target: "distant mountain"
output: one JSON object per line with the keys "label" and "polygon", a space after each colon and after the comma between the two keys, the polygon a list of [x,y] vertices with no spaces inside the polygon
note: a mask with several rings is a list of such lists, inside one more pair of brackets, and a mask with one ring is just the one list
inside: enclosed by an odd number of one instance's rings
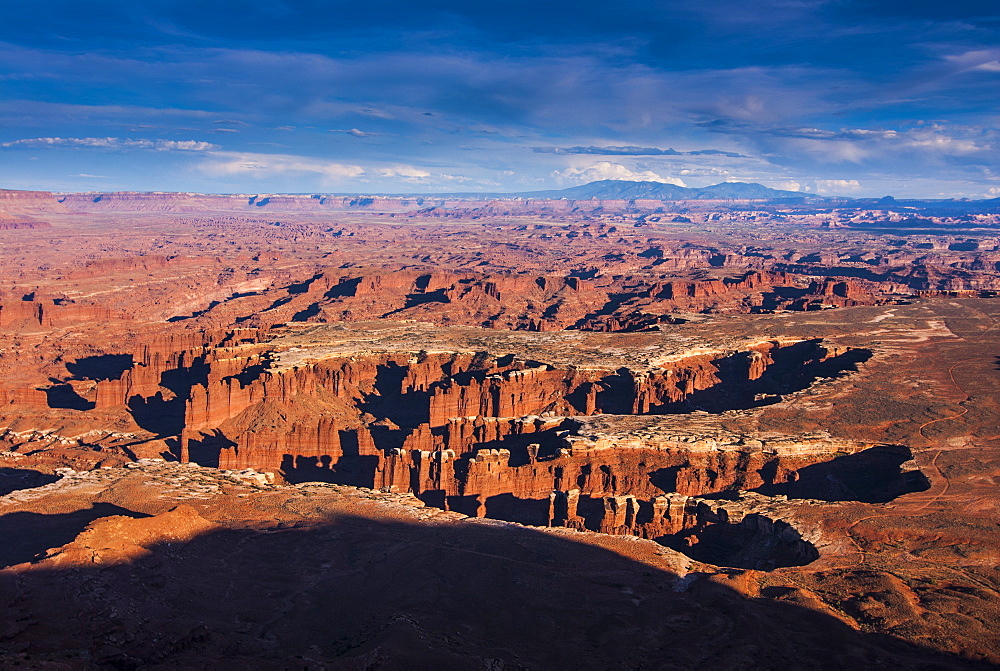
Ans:
{"label": "distant mountain", "polygon": [[611,180],[602,180],[569,188],[526,193],[517,195],[522,197],[537,198],[562,198],[578,200],[595,198],[600,199],[665,199],[670,200],[694,198],[695,190],[666,183]]}
{"label": "distant mountain", "polygon": [[725,182],[715,185],[697,189],[699,199],[770,199],[805,198],[808,194],[792,191],[772,189],[756,183]]}
{"label": "distant mountain", "polygon": [[594,198],[603,200],[614,199],[691,200],[732,199],[739,200],[750,200],[803,199],[811,194],[772,189],[756,183],[726,182],[702,188],[691,188],[658,182],[642,181],[602,180],[564,189],[510,194],[507,197],[539,198],[563,198],[577,200]]}

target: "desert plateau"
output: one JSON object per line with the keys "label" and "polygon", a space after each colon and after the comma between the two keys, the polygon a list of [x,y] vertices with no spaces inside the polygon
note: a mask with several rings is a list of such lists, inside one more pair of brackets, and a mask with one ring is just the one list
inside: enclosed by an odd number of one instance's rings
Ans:
{"label": "desert plateau", "polygon": [[399,199],[123,193],[91,194],[3,191],[0,196],[8,225],[0,233],[0,531],[0,659],[6,668],[753,668],[987,668],[999,663],[1000,377],[1000,208],[986,201],[974,215],[918,213],[885,203],[740,200]]}

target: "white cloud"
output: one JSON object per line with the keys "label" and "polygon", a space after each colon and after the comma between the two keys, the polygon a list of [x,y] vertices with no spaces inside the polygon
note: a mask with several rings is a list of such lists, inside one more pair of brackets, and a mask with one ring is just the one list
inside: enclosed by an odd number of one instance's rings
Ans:
{"label": "white cloud", "polygon": [[720,177],[728,180],[731,176],[731,172],[727,169],[711,166],[704,166],[706,167],[687,168],[679,169],[676,173],[683,176]]}
{"label": "white cloud", "polygon": [[114,137],[96,138],[92,137],[80,138],[41,137],[24,139],[0,143],[0,147],[10,148],[21,147],[79,147],[113,149],[150,149],[162,151],[210,151],[219,149],[218,145],[206,142],[190,140],[180,141],[118,138]]}
{"label": "white cloud", "polygon": [[[789,165],[847,163],[888,172],[923,172],[930,166],[992,165],[996,163],[997,149],[1000,144],[1000,134],[993,125],[960,125],[917,121],[897,129],[843,128],[836,130],[826,130],[808,127],[776,126],[757,126],[748,124],[724,123],[705,127],[715,132],[740,135],[773,163]],[[862,168],[855,168],[853,172],[858,173]]]}
{"label": "white cloud", "polygon": [[940,134],[928,134],[916,136],[904,143],[904,146],[911,147],[916,149],[951,155],[963,155],[979,153],[991,149],[988,145],[984,146],[971,139],[961,138]]}
{"label": "white cloud", "polygon": [[410,166],[402,165],[379,169],[378,174],[382,177],[392,178],[399,177],[409,179],[418,179],[430,177],[432,173]]}
{"label": "white cloud", "polygon": [[[786,181],[780,182],[774,185],[773,188],[789,191],[799,191],[803,190],[803,185],[799,182],[790,180]],[[733,180],[726,180],[729,181],[735,181]]]}
{"label": "white cloud", "polygon": [[649,170],[638,172],[632,170],[623,165],[606,161],[601,161],[584,168],[571,167],[561,171],[556,171],[552,174],[561,182],[585,183],[602,180],[650,181],[683,186],[687,185],[681,180],[674,177],[666,177]]}
{"label": "white cloud", "polygon": [[211,143],[198,141],[168,141],[158,140],[154,142],[154,148],[160,150],[173,150],[196,151],[210,151],[219,149],[219,146]]}
{"label": "white cloud", "polygon": [[211,152],[211,157],[199,166],[201,171],[212,176],[248,176],[266,178],[278,173],[291,173],[314,174],[321,176],[326,182],[334,182],[344,179],[359,177],[366,174],[366,170],[360,166],[327,161],[306,157],[291,155],[225,152]]}
{"label": "white cloud", "polygon": [[945,60],[954,66],[958,72],[978,71],[995,72],[1000,72],[1000,50],[996,49],[987,49],[983,50],[978,50],[968,51],[961,54],[954,54],[946,56]]}
{"label": "white cloud", "polygon": [[382,119],[394,119],[393,115],[387,111],[381,109],[371,108],[360,108],[356,110],[356,112],[363,115]]}
{"label": "white cloud", "polygon": [[[279,177],[291,178],[305,184],[309,178],[318,179],[319,186],[327,188],[346,187],[355,180],[366,184],[377,183],[381,180],[393,180],[396,184],[407,183],[425,186],[471,181],[469,177],[434,173],[416,166],[404,164],[393,164],[385,166],[366,166],[325,160],[308,156],[239,152],[209,152],[197,167],[200,172],[211,177],[264,179],[278,181]],[[385,188],[392,188],[391,184]]]}
{"label": "white cloud", "polygon": [[861,190],[861,185],[858,180],[852,179],[848,180],[842,179],[832,179],[830,180],[815,180],[815,187],[816,191],[821,194],[838,194],[849,191]]}
{"label": "white cloud", "polygon": [[355,128],[351,128],[349,129],[333,129],[326,131],[330,133],[347,134],[360,138],[380,136],[385,134],[383,133],[365,131]]}
{"label": "white cloud", "polygon": [[856,142],[848,141],[838,141],[816,140],[801,138],[789,138],[784,143],[786,149],[806,154],[823,163],[841,163],[846,162],[860,164],[872,154],[869,149]]}

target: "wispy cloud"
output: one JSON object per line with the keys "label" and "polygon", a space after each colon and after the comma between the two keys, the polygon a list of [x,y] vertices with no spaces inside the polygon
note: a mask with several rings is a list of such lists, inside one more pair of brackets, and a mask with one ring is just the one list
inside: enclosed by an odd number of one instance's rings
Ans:
{"label": "wispy cloud", "polygon": [[366,166],[298,155],[219,151],[207,153],[197,167],[200,172],[211,177],[247,177],[258,180],[299,177],[303,179],[317,179],[319,185],[325,188],[345,187],[351,185],[378,183],[389,180],[412,184],[445,184],[468,181],[465,177],[441,173],[437,174],[421,167],[405,164]]}
{"label": "wispy cloud", "polygon": [[714,149],[710,149],[686,151],[678,151],[672,148],[665,149],[653,147],[627,146],[576,146],[572,147],[533,147],[533,153],[561,154],[600,155],[642,156],[686,156],[715,155],[736,158],[745,158],[742,154]]}
{"label": "wispy cloud", "polygon": [[834,130],[808,127],[761,125],[719,120],[701,123],[702,127],[711,132],[740,136],[743,141],[780,162],[809,160],[821,164],[851,163],[860,166],[892,167],[905,172],[924,169],[928,166],[945,164],[960,165],[1000,166],[1000,129],[983,126],[965,126],[936,123],[914,123],[902,128],[843,128]]}
{"label": "wispy cloud", "polygon": [[183,151],[200,152],[218,150],[219,146],[208,142],[189,140],[178,141],[174,140],[127,139],[112,137],[92,137],[78,138],[40,137],[23,139],[0,143],[0,147],[8,148],[31,147],[73,147],[107,149],[147,149],[161,151]]}
{"label": "wispy cloud", "polygon": [[328,133],[341,134],[347,134],[358,138],[373,137],[384,135],[384,133],[364,131],[354,128],[348,129],[331,129],[327,131]]}
{"label": "wispy cloud", "polygon": [[[976,195],[996,186],[1000,167],[999,27],[990,2],[857,2],[853,0],[719,0],[715,3],[632,2],[626,7],[596,0],[544,3],[400,3],[387,13],[383,3],[327,3],[254,0],[229,13],[194,0],[173,0],[167,3],[110,3],[103,14],[46,11],[47,2],[11,3],[7,32],[0,36],[0,149],[52,147],[48,152],[1,151],[5,173],[42,162],[67,168],[59,173],[100,172],[127,183],[140,173],[197,191],[211,174],[190,166],[205,164],[227,189],[269,175],[293,189],[353,180],[386,188],[414,184],[430,189],[450,178],[497,190],[552,187],[556,182],[613,177],[701,182],[726,180],[799,183],[804,189],[839,188],[889,193],[892,185],[922,190],[935,181]],[[275,156],[259,154],[265,146],[279,147]],[[125,133],[157,141],[117,138]],[[212,137],[222,146],[189,138]]]}
{"label": "wispy cloud", "polygon": [[321,160],[307,157],[291,155],[228,152],[213,152],[198,166],[202,172],[211,176],[243,176],[261,179],[273,178],[276,174],[291,173],[318,175],[328,183],[346,179],[360,177],[366,174],[366,170],[361,166]]}
{"label": "wispy cloud", "polygon": [[833,194],[840,194],[857,191],[861,189],[861,185],[857,179],[832,179],[830,180],[815,180],[815,189],[818,193],[826,195]]}
{"label": "wispy cloud", "polygon": [[973,72],[984,72],[993,73],[1000,72],[1000,49],[978,49],[955,54],[947,54],[944,59],[953,69],[954,73]]}
{"label": "wispy cloud", "polygon": [[396,166],[378,169],[377,173],[382,177],[386,177],[391,178],[398,177],[406,179],[422,179],[431,177],[431,173],[425,170],[405,165]]}

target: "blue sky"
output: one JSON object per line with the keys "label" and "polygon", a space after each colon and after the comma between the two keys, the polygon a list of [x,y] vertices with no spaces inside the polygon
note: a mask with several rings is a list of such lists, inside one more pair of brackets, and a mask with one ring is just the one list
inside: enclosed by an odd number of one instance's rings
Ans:
{"label": "blue sky", "polygon": [[73,191],[133,189],[214,192],[369,192],[516,191],[557,188],[605,178],[655,180],[698,187],[731,179],[814,193],[863,196],[1000,197],[1000,4],[994,0],[761,0],[481,2],[434,0],[423,2],[284,0],[28,0],[0,5],[0,187]]}

